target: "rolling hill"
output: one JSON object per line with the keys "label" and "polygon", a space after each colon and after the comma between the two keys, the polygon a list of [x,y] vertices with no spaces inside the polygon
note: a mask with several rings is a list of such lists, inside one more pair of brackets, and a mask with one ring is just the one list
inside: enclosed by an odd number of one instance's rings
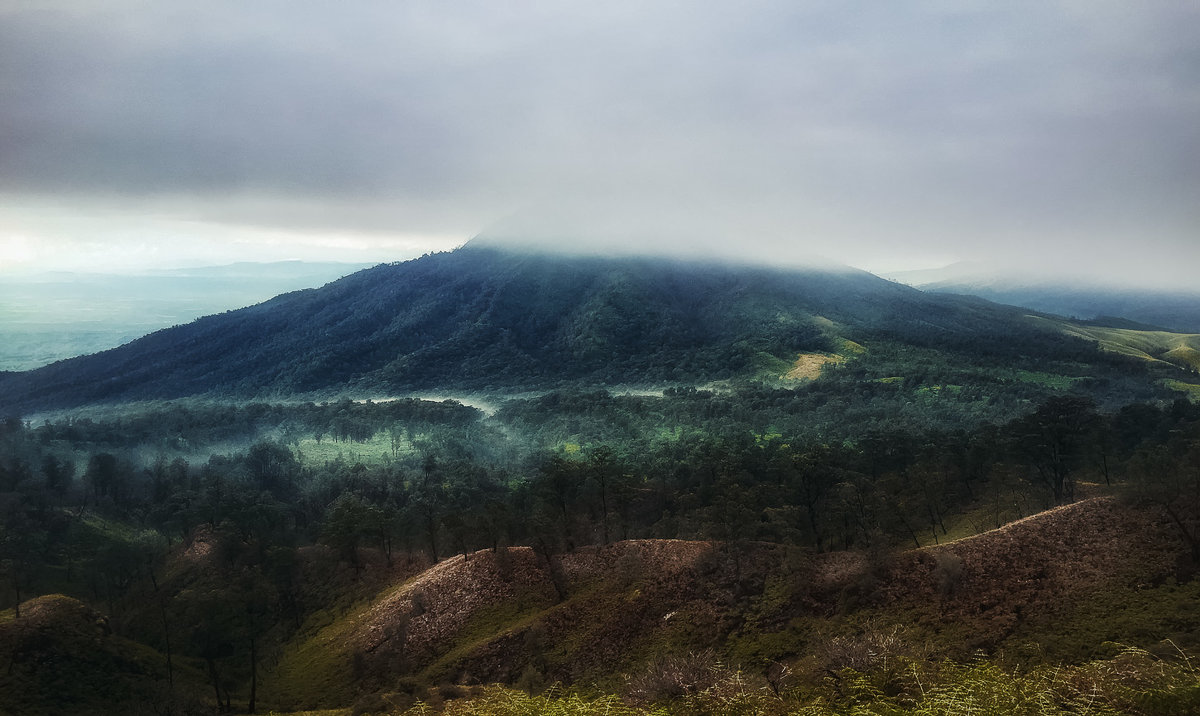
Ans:
{"label": "rolling hill", "polygon": [[[588,684],[638,700],[639,676],[659,668],[664,655],[683,660],[705,654],[708,670],[735,663],[745,669],[744,678],[761,682],[773,664],[788,662],[800,669],[793,677],[818,681],[845,668],[886,671],[887,663],[925,662],[1010,650],[1014,658],[1031,644],[1043,645],[1040,653],[1018,657],[1028,664],[1095,658],[1105,640],[1152,649],[1166,646],[1165,637],[1189,651],[1200,644],[1193,622],[1174,609],[1194,598],[1198,582],[1175,583],[1176,562],[1186,551],[1164,514],[1106,498],[1094,498],[1037,514],[990,531],[941,545],[875,555],[859,552],[810,553],[774,544],[649,539],[624,541],[552,556],[521,546],[461,554],[414,573],[409,565],[385,567],[380,558],[365,555],[367,575],[349,584],[373,585],[373,594],[335,610],[320,611],[283,644],[262,678],[262,701],[285,710],[411,703],[427,685],[517,684],[535,691],[553,683]],[[202,538],[180,556],[190,566],[174,568],[181,589],[210,569]]]}
{"label": "rolling hill", "polygon": [[[1093,703],[1149,688],[1173,652],[1200,647],[1194,614],[1198,582],[1184,577],[1187,548],[1162,510],[1101,496],[1045,511],[979,534],[935,546],[900,551],[815,553],[775,543],[634,539],[554,555],[516,546],[456,555],[431,566],[412,561],[385,565],[381,554],[364,548],[358,573],[321,547],[306,548],[298,554],[297,598],[317,606],[299,629],[271,647],[260,678],[259,701],[282,711],[319,708],[398,713],[414,701],[473,695],[484,684],[505,684],[537,692],[556,682],[620,693],[633,703],[678,698],[733,677],[782,714],[785,703],[814,699],[851,684],[856,672],[868,672],[917,697],[909,678],[948,679],[942,659],[968,660],[984,652],[1032,667],[1108,659],[1105,667],[1131,669],[1126,678],[1083,694]],[[170,703],[206,714],[201,660],[176,657],[173,694],[168,693],[164,656],[138,637],[160,648],[158,598],[147,583],[115,622],[70,597],[49,594],[22,603],[20,618],[0,611],[0,645],[12,663],[0,676],[1,713],[164,712]],[[204,594],[224,570],[212,530],[201,529],[174,551],[155,590],[182,595]],[[1123,663],[1111,641],[1149,651],[1146,664]],[[786,677],[809,691],[786,691],[768,686]],[[1158,713],[1152,710],[1117,708],[1118,713]],[[898,681],[889,664],[909,670]],[[1078,666],[1074,678],[1087,678],[1088,666]],[[791,663],[790,677],[772,670]]]}
{"label": "rolling hill", "polygon": [[198,702],[195,695],[203,685],[202,677],[193,669],[176,665],[172,671],[163,655],[142,644],[112,633],[106,617],[75,599],[60,595],[45,595],[21,604],[21,618],[14,618],[11,613],[0,613],[0,646],[9,662],[0,674],[0,715],[27,716],[103,713],[141,713],[147,703],[164,704],[173,696],[178,704]]}
{"label": "rolling hill", "polygon": [[1200,334],[1179,333],[1155,330],[1141,330],[1133,328],[1072,322],[1050,318],[1035,317],[1032,319],[1058,328],[1064,333],[1092,341],[1105,350],[1130,356],[1143,361],[1168,363],[1191,371],[1200,370]]}
{"label": "rolling hill", "polygon": [[837,353],[846,341],[887,341],[959,352],[965,361],[1036,355],[1059,359],[1095,354],[1085,342],[1062,336],[1060,330],[1031,324],[1020,310],[968,297],[928,294],[852,269],[789,270],[648,258],[599,258],[527,253],[474,242],[458,250],[364,270],[323,287],[285,294],[260,304],[161,330],[118,348],[21,373],[0,374],[0,406],[10,412],[108,402],[206,395],[274,397],[340,392],[374,395],[429,389],[512,391],[578,384],[633,385],[692,384],[789,370],[799,355]]}

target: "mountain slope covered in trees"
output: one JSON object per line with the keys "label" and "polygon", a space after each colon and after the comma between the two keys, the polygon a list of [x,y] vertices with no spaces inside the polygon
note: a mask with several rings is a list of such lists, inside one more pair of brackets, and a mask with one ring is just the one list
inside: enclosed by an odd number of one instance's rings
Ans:
{"label": "mountain slope covered in trees", "polygon": [[965,297],[930,295],[854,270],[787,270],[645,258],[596,258],[533,254],[471,244],[459,250],[361,271],[322,288],[285,294],[266,302],[153,333],[120,348],[0,377],[0,404],[11,411],[206,394],[264,397],[352,390],[369,396],[435,388],[506,391],[580,384],[683,384],[787,372],[797,355],[837,351],[845,341],[883,340],[960,352],[964,361],[991,361],[1034,355],[1060,360],[1092,360],[1087,344],[1029,324],[1021,311]]}

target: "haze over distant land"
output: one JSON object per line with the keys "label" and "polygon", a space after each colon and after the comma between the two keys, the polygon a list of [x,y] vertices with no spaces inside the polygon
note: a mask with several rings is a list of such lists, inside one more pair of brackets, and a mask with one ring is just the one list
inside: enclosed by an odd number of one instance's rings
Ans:
{"label": "haze over distant land", "polygon": [[367,266],[359,264],[293,262],[247,263],[189,269],[159,270],[119,274],[59,272],[29,272],[0,276],[0,370],[28,370],[67,358],[114,348],[154,331],[205,316],[255,304],[286,292],[319,286]]}
{"label": "haze over distant land", "polygon": [[1098,279],[1084,276],[1064,276],[1040,272],[1036,266],[1016,267],[999,267],[980,262],[974,263],[965,262],[934,269],[892,272],[884,276],[930,292],[969,294],[1004,304],[1015,305],[1068,317],[1112,323],[1111,318],[1116,317],[1153,327],[1190,333],[1200,333],[1200,285],[1177,287],[1171,285],[1146,287],[1119,281]]}
{"label": "haze over distant land", "polygon": [[127,0],[0,2],[0,270],[86,270],[295,259],[379,263],[452,248],[477,235],[501,235],[591,251],[709,254],[775,263],[817,255],[878,272],[937,266],[959,260],[1035,263],[1046,271],[1132,285],[1187,286],[1200,262],[1200,81],[1200,45],[1194,39],[1200,7],[1193,3],[797,3],[774,0],[694,6],[665,2],[561,3],[254,3]]}

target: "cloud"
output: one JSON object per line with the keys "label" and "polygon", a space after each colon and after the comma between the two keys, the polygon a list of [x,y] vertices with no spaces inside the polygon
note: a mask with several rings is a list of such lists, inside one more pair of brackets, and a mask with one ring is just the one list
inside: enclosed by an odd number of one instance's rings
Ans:
{"label": "cloud", "polygon": [[[162,211],[217,224],[303,232],[406,233],[467,236],[485,230],[590,240],[611,247],[736,247],[763,255],[826,253],[861,263],[884,257],[1043,259],[1067,266],[1110,246],[1115,258],[1092,261],[1111,273],[1135,240],[1200,262],[1193,235],[1200,222],[1200,47],[1191,35],[1200,11],[1188,4],[759,2],[737,3],[501,3],[117,2],[10,3],[0,6],[0,192],[16,202],[97,203],[131,212]],[[1139,271],[1161,276],[1165,268],[1152,263]]]}

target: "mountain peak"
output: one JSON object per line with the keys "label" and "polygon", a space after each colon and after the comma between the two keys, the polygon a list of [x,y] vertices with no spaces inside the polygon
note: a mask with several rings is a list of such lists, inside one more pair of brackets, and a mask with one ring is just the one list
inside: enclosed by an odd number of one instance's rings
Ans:
{"label": "mountain peak", "polygon": [[677,242],[669,246],[660,246],[651,241],[639,242],[600,239],[567,235],[554,237],[522,236],[490,233],[478,235],[463,245],[462,249],[484,249],[525,255],[536,254],[555,256],[620,260],[649,260],[781,270],[802,270],[852,273],[860,270],[818,254],[798,253],[787,256],[746,253],[740,249],[745,243],[735,238],[719,242],[706,242],[698,239],[693,242]]}

